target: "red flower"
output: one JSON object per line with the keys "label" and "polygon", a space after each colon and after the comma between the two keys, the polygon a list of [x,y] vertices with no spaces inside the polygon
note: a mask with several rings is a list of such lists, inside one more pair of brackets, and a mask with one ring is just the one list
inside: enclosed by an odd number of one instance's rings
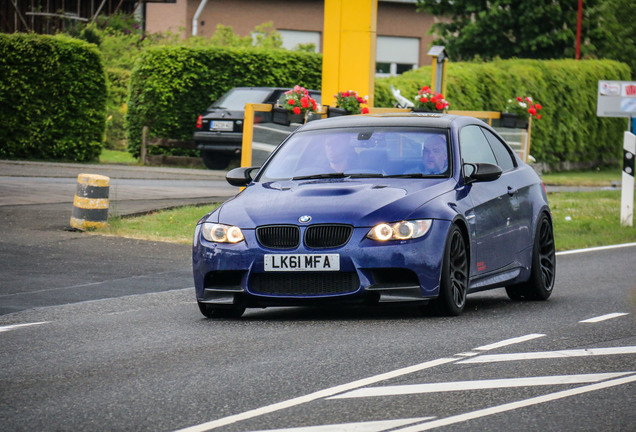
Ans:
{"label": "red flower", "polygon": [[444,108],[444,104],[441,102],[437,102],[436,105],[437,110],[442,110]]}
{"label": "red flower", "polygon": [[538,110],[542,109],[542,106],[539,104],[535,104],[535,108]]}
{"label": "red flower", "polygon": [[362,115],[363,114],[367,114],[369,113],[369,109],[367,107],[363,107],[361,110]]}
{"label": "red flower", "polygon": [[539,114],[538,116],[537,114],[537,119],[541,119],[542,116]]}
{"label": "red flower", "polygon": [[519,96],[517,97],[517,101],[522,102],[523,102],[523,98]]}
{"label": "red flower", "polygon": [[537,114],[537,110],[533,107],[532,107],[528,109],[528,112],[531,114],[529,115],[535,116]]}
{"label": "red flower", "polygon": [[295,100],[291,99],[288,99],[287,103],[290,105],[295,105]]}
{"label": "red flower", "polygon": [[309,99],[307,97],[303,97],[300,99],[301,105],[304,108],[309,108]]}
{"label": "red flower", "polygon": [[294,107],[292,111],[293,111],[293,113],[298,115],[299,113],[300,115],[301,111],[300,107],[296,107],[298,106]]}
{"label": "red flower", "polygon": [[427,101],[429,100],[425,97],[421,97],[423,98],[420,98],[420,102],[425,103],[429,102]]}

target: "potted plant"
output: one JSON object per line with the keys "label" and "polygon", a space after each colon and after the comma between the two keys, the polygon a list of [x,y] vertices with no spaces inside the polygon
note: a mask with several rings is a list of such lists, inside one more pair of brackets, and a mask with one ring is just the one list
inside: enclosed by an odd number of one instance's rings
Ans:
{"label": "potted plant", "polygon": [[281,107],[274,107],[273,114],[273,122],[276,123],[288,125],[291,123],[306,123],[308,114],[317,110],[317,103],[309,94],[308,90],[300,86],[296,85],[293,89],[284,93],[283,106]]}
{"label": "potted plant", "polygon": [[414,99],[414,105],[413,112],[440,112],[449,107],[449,102],[445,99],[443,95],[434,91],[428,86],[423,86],[418,92]]}
{"label": "potted plant", "polygon": [[535,104],[530,96],[523,97],[519,96],[513,99],[509,99],[504,112],[501,113],[501,126],[503,127],[528,129],[529,117],[541,118],[541,114],[537,112],[542,109],[541,105],[537,103]]}
{"label": "potted plant", "polygon": [[367,106],[368,100],[368,96],[360,97],[356,91],[350,90],[348,91],[342,91],[335,95],[336,101],[336,107],[330,107],[328,111],[328,116],[331,117],[354,114],[366,114],[370,112]]}

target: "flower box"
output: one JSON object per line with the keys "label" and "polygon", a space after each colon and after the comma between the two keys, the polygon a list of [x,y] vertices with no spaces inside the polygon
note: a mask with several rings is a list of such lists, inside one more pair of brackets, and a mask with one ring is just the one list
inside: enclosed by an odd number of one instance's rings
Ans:
{"label": "flower box", "polygon": [[412,107],[412,112],[425,113],[442,113],[442,111],[433,110],[425,108],[420,108],[414,107],[413,109]]}
{"label": "flower box", "polygon": [[500,118],[501,122],[501,126],[507,128],[514,128],[527,129],[529,122],[527,118],[525,119],[516,114],[510,113],[502,112]]}
{"label": "flower box", "polygon": [[273,107],[272,114],[272,122],[278,124],[288,126],[292,123],[304,123],[305,121],[303,114],[295,114],[289,110],[285,108],[277,107]]}
{"label": "flower box", "polygon": [[328,117],[335,117],[349,115],[352,114],[346,110],[341,108],[329,107],[328,110]]}

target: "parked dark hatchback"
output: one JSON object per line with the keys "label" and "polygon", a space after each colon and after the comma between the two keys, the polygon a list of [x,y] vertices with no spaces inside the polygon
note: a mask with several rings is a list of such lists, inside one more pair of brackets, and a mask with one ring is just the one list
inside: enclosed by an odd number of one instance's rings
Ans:
{"label": "parked dark hatchback", "polygon": [[[193,137],[198,149],[200,149],[204,164],[210,169],[223,169],[227,167],[233,157],[240,154],[242,145],[243,125],[245,106],[248,103],[276,104],[286,91],[291,88],[271,87],[236,87],[227,92],[211,105],[203,114],[199,115],[196,124],[196,130]],[[257,113],[255,115],[255,123],[267,122],[271,121],[271,113]],[[319,103],[321,96],[319,91],[309,90],[311,96]]]}

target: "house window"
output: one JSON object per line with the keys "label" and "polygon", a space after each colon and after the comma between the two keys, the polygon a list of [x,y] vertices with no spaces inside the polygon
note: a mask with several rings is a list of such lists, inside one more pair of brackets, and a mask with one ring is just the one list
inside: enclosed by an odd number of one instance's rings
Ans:
{"label": "house window", "polygon": [[419,50],[420,42],[419,38],[396,37],[384,36],[378,36],[376,44],[376,76],[391,76],[398,75],[406,71],[417,68],[419,63]]}
{"label": "house window", "polygon": [[314,44],[314,52],[319,52],[320,46],[320,33],[318,32],[305,31],[283,30],[276,30],[280,33],[283,43],[283,47],[289,50],[293,50],[297,48],[299,44],[305,45],[310,44]]}

